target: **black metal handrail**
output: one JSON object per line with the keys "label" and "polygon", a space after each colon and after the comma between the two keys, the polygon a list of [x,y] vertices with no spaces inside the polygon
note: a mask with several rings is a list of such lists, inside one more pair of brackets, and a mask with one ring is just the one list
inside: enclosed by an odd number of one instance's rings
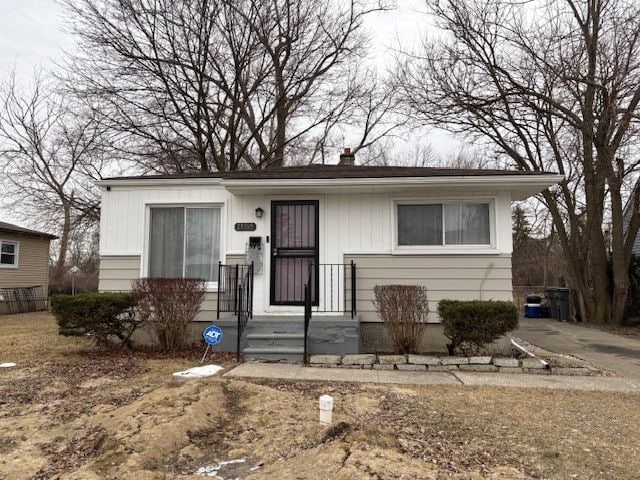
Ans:
{"label": "black metal handrail", "polygon": [[254,264],[242,265],[238,264],[232,265],[223,265],[220,261],[219,265],[217,307],[217,319],[220,319],[220,312],[231,312],[235,314],[237,318],[237,333],[236,360],[239,361],[240,357],[241,339],[249,319],[253,317]]}
{"label": "black metal handrail", "polygon": [[252,262],[245,271],[238,287],[238,297],[236,314],[237,318],[237,336],[236,361],[239,363],[240,359],[241,339],[247,323],[252,316],[253,292],[253,274],[254,264]]}
{"label": "black metal handrail", "polygon": [[[348,264],[311,264],[309,267],[309,277],[310,293],[312,296],[312,308],[315,313],[349,313],[353,319],[357,313],[356,276],[356,264],[352,261]],[[314,283],[317,279],[317,285]]]}
{"label": "black metal handrail", "polygon": [[306,363],[308,362],[308,337],[309,325],[311,320],[312,314],[312,278],[313,269],[309,268],[307,280],[304,286],[304,341],[303,362]]}

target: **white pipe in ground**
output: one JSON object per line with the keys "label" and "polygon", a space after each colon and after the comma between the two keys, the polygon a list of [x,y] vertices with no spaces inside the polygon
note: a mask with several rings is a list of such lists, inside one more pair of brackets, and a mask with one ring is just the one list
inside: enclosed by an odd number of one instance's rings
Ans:
{"label": "white pipe in ground", "polygon": [[333,399],[334,398],[328,395],[323,395],[319,397],[320,419],[320,424],[324,425],[328,425],[332,423]]}
{"label": "white pipe in ground", "polygon": [[512,338],[511,340],[512,348],[521,353],[533,358],[538,358],[542,364],[543,364],[545,369],[549,369],[550,367],[549,362],[548,362],[543,359],[538,357],[523,346],[518,343]]}

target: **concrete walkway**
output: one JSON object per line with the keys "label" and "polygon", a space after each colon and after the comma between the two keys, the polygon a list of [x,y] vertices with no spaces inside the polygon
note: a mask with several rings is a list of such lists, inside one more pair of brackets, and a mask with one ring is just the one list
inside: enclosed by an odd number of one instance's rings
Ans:
{"label": "concrete walkway", "polygon": [[548,319],[521,319],[519,328],[513,332],[514,336],[521,338],[533,344],[557,353],[570,354],[587,361],[598,367],[615,372],[618,376],[633,380],[640,381],[640,340],[608,333],[595,329]]}
{"label": "concrete walkway", "polygon": [[640,381],[622,378],[604,377],[572,377],[553,375],[541,375],[457,372],[448,373],[442,372],[421,372],[349,369],[343,368],[327,368],[307,367],[296,364],[244,363],[226,373],[224,377],[239,377],[329,382],[350,382],[384,384],[443,385],[500,386],[527,388],[538,388],[640,392]]}

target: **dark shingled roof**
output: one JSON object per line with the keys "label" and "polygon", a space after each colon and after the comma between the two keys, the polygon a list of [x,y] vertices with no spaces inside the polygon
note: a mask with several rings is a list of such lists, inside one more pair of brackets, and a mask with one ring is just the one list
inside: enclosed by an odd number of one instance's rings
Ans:
{"label": "dark shingled roof", "polygon": [[37,237],[47,239],[57,239],[57,236],[46,233],[28,229],[15,225],[0,221],[0,233],[9,233],[13,234],[26,236]]}
{"label": "dark shingled roof", "polygon": [[429,167],[377,166],[339,165],[312,165],[308,166],[297,166],[256,170],[202,173],[186,173],[159,175],[147,175],[109,178],[105,180],[146,179],[212,178],[220,178],[228,180],[289,179],[328,179],[351,178],[383,178],[406,177],[452,177],[465,176],[544,175],[550,172],[538,172],[515,170],[460,169]]}

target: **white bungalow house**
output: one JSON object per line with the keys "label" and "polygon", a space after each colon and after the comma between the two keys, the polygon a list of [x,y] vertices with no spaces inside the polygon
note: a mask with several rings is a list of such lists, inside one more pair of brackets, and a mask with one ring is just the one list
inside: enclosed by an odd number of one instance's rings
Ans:
{"label": "white bungalow house", "polygon": [[[222,327],[224,339],[218,348],[229,351],[244,350],[245,355],[276,359],[301,357],[306,348],[309,353],[347,353],[390,350],[372,301],[374,285],[399,283],[424,285],[428,291],[431,324],[424,346],[425,350],[444,349],[444,339],[438,331],[437,302],[443,298],[512,300],[511,265],[512,240],[510,202],[525,199],[559,182],[563,176],[536,172],[431,168],[354,166],[352,156],[344,154],[339,165],[322,165],[224,173],[161,175],[112,178],[101,181],[102,195],[100,248],[101,260],[99,289],[103,291],[127,291],[135,279],[148,276],[205,278],[208,292],[193,332],[198,335],[212,322]],[[307,337],[304,333],[305,284],[312,313]],[[239,342],[236,334],[242,324]]]}

